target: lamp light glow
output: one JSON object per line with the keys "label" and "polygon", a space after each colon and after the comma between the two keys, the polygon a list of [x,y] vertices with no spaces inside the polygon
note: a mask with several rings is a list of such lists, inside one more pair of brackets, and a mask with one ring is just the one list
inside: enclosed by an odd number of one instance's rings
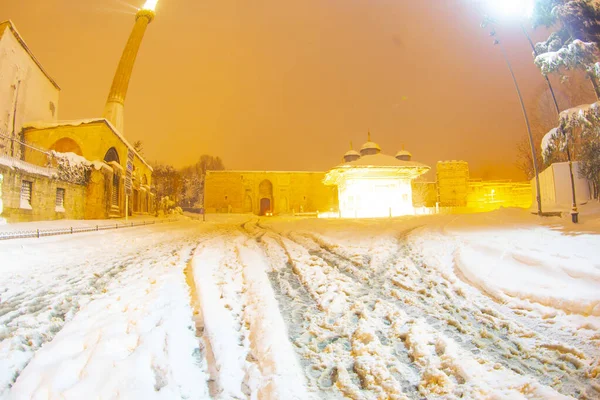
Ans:
{"label": "lamp light glow", "polygon": [[142,9],[145,10],[155,11],[158,0],[146,0],[145,4],[143,5]]}
{"label": "lamp light glow", "polygon": [[520,16],[530,17],[534,11],[535,0],[484,0],[484,4],[487,11],[492,17],[504,18],[511,17],[522,17]]}

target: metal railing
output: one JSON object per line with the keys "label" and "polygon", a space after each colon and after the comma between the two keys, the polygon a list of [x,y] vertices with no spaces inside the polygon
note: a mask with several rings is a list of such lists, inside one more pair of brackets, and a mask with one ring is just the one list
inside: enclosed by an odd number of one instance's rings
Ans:
{"label": "metal railing", "polygon": [[159,223],[175,222],[178,219],[169,219],[165,220],[159,220],[125,223],[120,223],[80,227],[72,227],[57,229],[41,229],[22,231],[0,232],[0,240],[35,238],[39,238],[51,236],[65,235],[79,233],[101,231],[115,229],[122,229],[141,226],[152,225]]}

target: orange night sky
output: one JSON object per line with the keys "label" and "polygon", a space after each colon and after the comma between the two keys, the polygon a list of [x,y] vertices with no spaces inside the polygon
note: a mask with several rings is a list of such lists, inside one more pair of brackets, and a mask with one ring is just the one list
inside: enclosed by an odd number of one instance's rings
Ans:
{"label": "orange night sky", "polygon": [[[368,128],[385,153],[393,154],[404,145],[416,160],[434,166],[437,160],[462,159],[470,163],[473,177],[524,179],[514,165],[517,141],[527,134],[511,78],[498,48],[493,46],[487,31],[479,27],[481,18],[467,0],[307,0],[301,1],[159,0],[156,19],[148,28],[134,71],[125,108],[125,134],[131,142],[142,139],[147,159],[171,163],[178,167],[194,163],[202,153],[222,156],[227,169],[326,170],[338,163],[352,140],[357,148],[365,141]],[[134,22],[135,7],[141,6],[144,0],[0,0],[0,20],[11,19],[39,60],[62,88],[58,119],[100,118],[119,58]],[[531,60],[531,51],[517,24],[498,27],[531,111],[539,110],[544,81]]]}

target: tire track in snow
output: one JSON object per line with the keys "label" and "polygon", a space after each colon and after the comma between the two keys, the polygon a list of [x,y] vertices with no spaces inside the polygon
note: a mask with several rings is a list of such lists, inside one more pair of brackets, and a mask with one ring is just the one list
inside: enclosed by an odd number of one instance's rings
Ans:
{"label": "tire track in snow", "polygon": [[[476,296],[476,305],[464,298],[464,294],[459,290],[451,290],[452,284],[434,270],[423,264],[416,253],[406,244],[406,237],[413,229],[398,234],[398,250],[387,264],[394,265],[393,259],[406,260],[417,274],[410,275],[408,280],[379,271],[373,274],[372,288],[383,288],[376,295],[381,299],[395,297],[403,302],[395,304],[416,318],[426,312],[428,323],[440,333],[458,342],[461,347],[475,355],[481,355],[521,375],[532,376],[541,383],[567,395],[580,396],[586,391],[593,393],[594,389],[588,385],[588,380],[583,369],[578,368],[578,361],[572,358],[570,363],[561,352],[546,348],[539,344],[549,340],[537,337],[534,332],[515,321],[516,317],[509,309],[497,310],[496,303],[483,296]],[[326,258],[338,257],[339,263],[352,262],[348,258],[331,250],[331,246],[307,233],[320,248],[319,252]],[[524,340],[536,337],[536,344],[525,345]],[[419,301],[414,301],[411,296],[416,295]]]}
{"label": "tire track in snow", "polygon": [[285,327],[279,313],[267,275],[267,261],[262,251],[251,238],[239,229],[232,229],[223,232],[202,245],[195,252],[191,265],[191,277],[197,290],[197,304],[203,316],[202,326],[204,338],[214,358],[209,364],[212,381],[211,395],[217,398],[246,399],[255,398],[308,399],[313,397],[302,384],[302,373],[290,344],[286,341],[281,341],[281,335],[285,336]]}
{"label": "tire track in snow", "polygon": [[[355,282],[365,286],[361,297],[355,298],[355,304],[367,303],[367,314],[372,314],[378,309],[393,308],[388,313],[380,312],[385,324],[392,325],[389,314],[396,310],[404,312],[404,320],[410,324],[435,309],[439,317],[450,313],[458,318],[428,317],[428,335],[444,342],[449,337],[475,358],[483,362],[493,360],[497,363],[494,368],[501,364],[508,369],[515,369],[517,374],[528,374],[548,385],[556,384],[556,380],[546,379],[547,370],[538,370],[529,366],[525,361],[518,358],[520,347],[508,337],[509,331],[498,337],[494,332],[485,334],[483,340],[489,339],[487,344],[473,345],[470,339],[475,331],[461,331],[461,321],[469,318],[468,313],[476,311],[482,313],[474,307],[463,310],[454,306],[458,296],[452,296],[449,287],[449,283],[432,275],[432,271],[412,259],[410,251],[404,242],[411,229],[401,234],[397,241],[397,249],[388,260],[379,260],[378,265],[364,264],[337,252],[309,234],[296,235],[288,233],[284,236],[294,241],[300,246],[309,248],[312,255],[319,257],[329,265],[335,267],[345,276],[354,274]],[[418,364],[417,349],[411,341],[410,332],[398,331],[396,336],[376,321],[368,321],[373,325],[378,326],[382,329],[374,332],[383,348],[393,346],[398,361],[409,368],[396,375],[396,382],[402,382],[405,392],[413,398],[418,398],[430,389],[436,391],[436,387],[427,388],[428,381],[443,380],[442,389],[455,387],[456,395],[460,393],[464,378],[451,368],[444,371],[427,369],[420,366],[421,381],[418,389],[414,383],[414,374],[419,372],[414,364]],[[416,273],[417,286],[405,279],[391,283],[395,277],[388,272],[390,266],[399,264],[397,260],[409,262]],[[437,360],[440,366],[443,358],[448,365],[449,356],[444,353],[445,343],[437,356],[433,351],[428,357]],[[370,318],[359,318],[359,321],[348,320],[347,323],[354,324],[358,331],[364,328],[359,325]],[[559,391],[570,392],[565,386],[555,385]],[[518,361],[525,371],[514,366],[515,357]],[[524,330],[516,328],[517,333],[528,333]],[[398,298],[394,301],[389,301],[393,294]],[[395,315],[396,320],[402,319],[403,315]],[[339,382],[339,371],[333,371],[337,376]],[[406,271],[399,270],[401,277]],[[355,361],[353,368],[356,372],[357,366]],[[370,272],[369,276],[365,277],[365,271]],[[356,352],[354,345],[351,351]]]}
{"label": "tire track in snow", "polygon": [[260,379],[259,372],[249,346],[248,329],[244,322],[244,313],[245,305],[242,296],[244,289],[242,267],[239,262],[236,246],[241,237],[235,237],[235,231],[231,232],[223,231],[197,248],[192,259],[193,276],[198,296],[198,302],[203,318],[203,334],[214,358],[208,365],[211,376],[211,395],[218,398],[239,399],[249,398],[256,394]]}
{"label": "tire track in snow", "polygon": [[[282,313],[288,315],[290,338],[296,345],[300,354],[304,358],[308,377],[314,386],[322,391],[324,398],[348,397],[358,399],[385,398],[400,399],[405,398],[401,384],[394,374],[400,375],[407,372],[395,359],[391,353],[381,346],[381,339],[370,327],[369,318],[363,307],[359,288],[343,273],[310,255],[301,256],[304,247],[271,232],[263,236],[262,242],[267,254],[274,251],[268,248],[274,245],[281,246],[288,259],[285,267],[279,269],[279,287],[289,284],[289,280],[281,280],[281,276],[290,276],[287,271],[291,271],[317,304],[310,312],[304,312],[300,327],[297,321],[291,320],[287,304],[294,304],[297,300],[293,293],[288,300],[283,302]],[[335,293],[342,293],[347,300],[341,304],[327,301],[331,290]],[[313,269],[325,268],[325,275],[314,275],[315,281],[302,275],[314,273]],[[341,282],[343,286],[337,287],[336,282]],[[284,293],[278,297],[285,298]]]}

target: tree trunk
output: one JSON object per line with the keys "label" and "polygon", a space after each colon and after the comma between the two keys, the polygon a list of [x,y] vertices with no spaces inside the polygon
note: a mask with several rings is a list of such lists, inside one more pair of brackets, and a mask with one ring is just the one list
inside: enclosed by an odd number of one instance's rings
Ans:
{"label": "tree trunk", "polygon": [[592,73],[588,73],[588,76],[593,86],[597,99],[598,100],[600,100],[600,84],[598,83],[598,79]]}

